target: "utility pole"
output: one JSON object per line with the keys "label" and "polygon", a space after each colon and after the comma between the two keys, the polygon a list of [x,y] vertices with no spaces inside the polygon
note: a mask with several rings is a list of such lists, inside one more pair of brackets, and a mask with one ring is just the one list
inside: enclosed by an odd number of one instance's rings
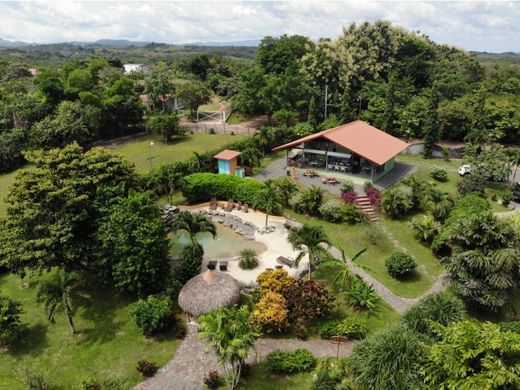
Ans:
{"label": "utility pole", "polygon": [[325,96],[324,113],[324,120],[328,119],[327,118],[327,114],[328,96],[328,82],[325,86]]}

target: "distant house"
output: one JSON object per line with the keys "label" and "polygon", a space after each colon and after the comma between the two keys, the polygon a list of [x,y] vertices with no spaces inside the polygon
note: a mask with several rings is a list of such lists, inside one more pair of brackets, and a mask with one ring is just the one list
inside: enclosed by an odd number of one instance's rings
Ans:
{"label": "distant house", "polygon": [[242,177],[244,177],[244,172],[243,168],[238,166],[238,157],[241,153],[237,151],[227,149],[212,157],[218,160],[218,172],[221,174],[227,174]]}
{"label": "distant house", "polygon": [[123,65],[124,69],[124,74],[130,74],[134,72],[142,72],[145,74],[147,74],[149,70],[149,69],[148,65],[142,64],[125,64]]}
{"label": "distant house", "polygon": [[370,180],[374,182],[380,179],[394,168],[396,155],[408,148],[407,143],[376,128],[361,120],[353,122],[304,137],[273,149],[275,151],[287,149],[287,166],[321,170],[359,176]]}

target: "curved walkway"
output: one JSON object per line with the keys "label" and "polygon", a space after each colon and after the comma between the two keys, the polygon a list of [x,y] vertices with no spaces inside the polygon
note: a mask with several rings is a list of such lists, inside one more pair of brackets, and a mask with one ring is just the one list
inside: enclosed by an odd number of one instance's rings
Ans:
{"label": "curved walkway", "polygon": [[[197,324],[189,324],[188,332],[172,360],[159,370],[155,376],[135,386],[133,390],[199,390],[203,388],[203,377],[210,370],[222,371],[220,363],[208,344],[197,337]],[[335,357],[338,351],[337,345],[327,340],[312,340],[304,341],[296,339],[281,339],[261,338],[256,343],[256,352],[252,351],[246,361],[253,364],[259,360],[264,360],[267,354],[277,349],[292,350],[299,348],[307,348],[318,358]],[[356,342],[349,342],[339,346],[339,356],[349,356]]]}

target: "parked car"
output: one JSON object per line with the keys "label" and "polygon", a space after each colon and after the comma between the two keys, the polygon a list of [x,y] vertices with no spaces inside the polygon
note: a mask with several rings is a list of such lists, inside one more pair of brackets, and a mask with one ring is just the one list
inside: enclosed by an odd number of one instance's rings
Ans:
{"label": "parked car", "polygon": [[458,170],[459,175],[463,176],[467,174],[471,173],[471,165],[467,164],[466,164],[459,167]]}
{"label": "parked car", "polygon": [[512,190],[513,200],[518,201],[520,201],[520,183],[516,182],[512,184]]}

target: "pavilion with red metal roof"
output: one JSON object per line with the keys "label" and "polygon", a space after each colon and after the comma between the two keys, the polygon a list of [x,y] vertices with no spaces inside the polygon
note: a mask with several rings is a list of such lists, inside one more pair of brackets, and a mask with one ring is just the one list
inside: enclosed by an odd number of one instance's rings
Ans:
{"label": "pavilion with red metal roof", "polygon": [[372,126],[366,122],[359,120],[313,134],[274,148],[273,151],[287,149],[287,165],[302,168],[315,169],[350,174],[360,175],[375,182],[393,169],[395,162],[395,156],[402,152],[408,147],[407,143],[387,133]]}

